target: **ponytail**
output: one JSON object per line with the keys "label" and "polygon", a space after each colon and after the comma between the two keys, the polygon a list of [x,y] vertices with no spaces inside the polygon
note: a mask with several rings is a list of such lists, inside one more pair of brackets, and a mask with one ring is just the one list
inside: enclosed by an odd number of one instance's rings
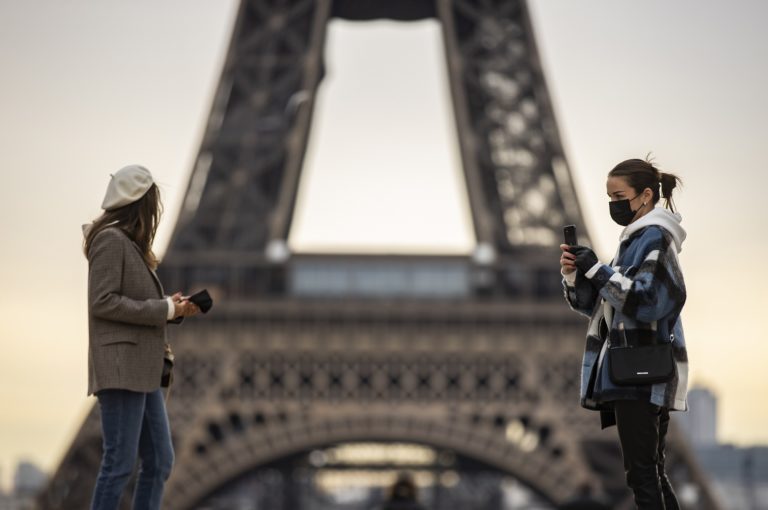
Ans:
{"label": "ponytail", "polygon": [[673,212],[675,212],[672,194],[677,185],[682,183],[681,179],[674,174],[668,173],[660,172],[660,177],[661,195],[665,201],[665,207],[669,209]]}

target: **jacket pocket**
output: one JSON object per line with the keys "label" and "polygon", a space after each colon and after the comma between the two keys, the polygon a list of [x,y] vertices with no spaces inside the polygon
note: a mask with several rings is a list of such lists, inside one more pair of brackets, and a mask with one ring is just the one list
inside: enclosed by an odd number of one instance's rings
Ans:
{"label": "jacket pocket", "polygon": [[125,343],[134,345],[138,344],[138,336],[132,333],[133,332],[116,330],[118,331],[109,331],[97,334],[98,344],[102,346]]}

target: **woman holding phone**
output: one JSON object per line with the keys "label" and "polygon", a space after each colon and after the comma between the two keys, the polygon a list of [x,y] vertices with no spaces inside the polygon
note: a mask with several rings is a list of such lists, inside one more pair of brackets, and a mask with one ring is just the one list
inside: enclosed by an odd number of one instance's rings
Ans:
{"label": "woman holding phone", "polygon": [[[611,219],[624,227],[614,259],[610,264],[601,264],[592,249],[584,246],[562,244],[560,261],[566,300],[572,309],[590,318],[582,367],[581,388],[581,406],[600,411],[603,428],[616,424],[622,451],[627,481],[639,509],[679,509],[677,499],[665,471],[665,444],[670,410],[686,411],[688,361],[680,316],[687,295],[678,257],[687,232],[681,227],[681,215],[675,212],[671,194],[681,180],[673,174],[661,172],[649,162],[638,159],[631,159],[620,163],[609,172],[606,185]],[[624,381],[616,382],[607,353],[612,345],[660,345],[671,342],[673,372],[661,382],[628,384]],[[666,208],[655,207],[661,198],[665,199]]]}
{"label": "woman holding phone", "polygon": [[162,211],[159,190],[148,169],[132,164],[116,172],[110,180],[102,206],[105,212],[84,229],[84,251],[88,259],[89,372],[87,393],[96,395],[100,408],[104,450],[91,504],[93,510],[117,509],[124,489],[138,457],[141,461],[133,502],[133,509],[152,510],[160,508],[164,484],[171,472],[174,456],[168,419],[161,387],[164,356],[169,349],[166,336],[167,320],[195,315],[199,311],[196,305],[182,298],[181,292],[167,297],[155,272],[158,262],[152,250],[152,244]]}

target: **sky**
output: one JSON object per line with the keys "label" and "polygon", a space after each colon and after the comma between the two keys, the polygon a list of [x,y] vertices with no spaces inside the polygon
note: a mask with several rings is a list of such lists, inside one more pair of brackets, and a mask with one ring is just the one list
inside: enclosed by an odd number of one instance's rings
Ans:
{"label": "sky", "polygon": [[[80,225],[96,218],[110,173],[131,162],[148,166],[161,186],[166,209],[155,246],[161,256],[173,227],[203,132],[229,38],[236,1],[120,0],[0,0],[0,236],[0,283],[0,486],[7,485],[18,460],[27,459],[54,470],[94,400],[86,397],[87,316],[86,301],[87,264],[81,253]],[[768,444],[768,382],[763,365],[768,355],[768,336],[762,323],[766,300],[762,282],[768,243],[764,195],[768,187],[763,148],[768,137],[768,34],[761,25],[768,16],[768,4],[759,0],[649,0],[535,0],[532,15],[551,98],[588,229],[601,259],[609,261],[621,229],[609,219],[604,175],[619,161],[652,153],[661,169],[679,174],[685,183],[675,200],[689,234],[681,255],[689,296],[683,313],[693,383],[708,386],[719,396],[719,440],[739,444]],[[435,21],[401,24],[388,21],[358,24],[334,20],[327,40],[328,75],[320,91],[290,242],[293,251],[469,253],[475,244],[456,144],[439,29]]]}

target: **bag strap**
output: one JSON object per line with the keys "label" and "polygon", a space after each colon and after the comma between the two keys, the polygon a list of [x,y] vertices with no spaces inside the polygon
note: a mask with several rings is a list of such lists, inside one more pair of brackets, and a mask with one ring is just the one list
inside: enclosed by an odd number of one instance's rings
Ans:
{"label": "bag strap", "polygon": [[[666,341],[659,342],[656,338],[651,345],[662,345],[667,343],[672,344],[674,341],[674,330],[673,332],[674,325],[679,317],[679,316],[674,319],[668,320],[668,337]],[[620,340],[619,346],[624,347],[628,347],[629,345],[627,338],[625,325],[623,320],[618,324],[618,328],[620,333],[621,334],[617,335]],[[610,332],[610,326],[609,328],[609,334]]]}

